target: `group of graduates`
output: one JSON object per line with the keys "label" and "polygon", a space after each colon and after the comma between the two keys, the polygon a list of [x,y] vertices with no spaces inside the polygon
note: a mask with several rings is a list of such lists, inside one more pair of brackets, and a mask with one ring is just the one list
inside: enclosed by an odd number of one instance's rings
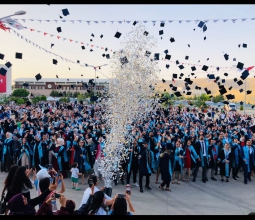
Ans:
{"label": "group of graduates", "polygon": [[[159,176],[161,175],[162,182],[159,186],[160,189],[170,191],[170,183],[177,184],[190,181],[192,174],[192,182],[196,181],[199,168],[202,167],[202,180],[205,184],[208,180],[207,173],[211,168],[211,180],[217,181],[214,175],[220,174],[222,181],[229,182],[230,175],[235,182],[239,177],[239,171],[243,171],[245,184],[250,181],[254,171],[255,156],[254,151],[255,142],[254,125],[254,117],[224,110],[218,112],[214,109],[210,109],[206,115],[203,110],[187,107],[182,108],[171,106],[166,109],[157,106],[152,112],[140,119],[136,120],[127,127],[129,140],[126,150],[128,155],[120,161],[125,175],[121,176],[120,180],[124,185],[124,177],[126,177],[126,183],[130,183],[131,174],[133,174],[133,184],[140,187],[140,192],[143,192],[143,176],[146,176],[145,188],[151,191],[150,182],[151,173],[156,173],[156,183],[159,183]],[[74,162],[78,163],[78,168],[82,175],[82,183],[85,182],[84,175],[93,173],[94,164],[97,159],[103,158],[103,151],[105,143],[105,135],[110,129],[102,117],[106,110],[103,104],[86,105],[82,103],[64,104],[43,102],[37,105],[17,106],[1,106],[0,143],[0,152],[1,172],[8,172],[12,164],[17,164],[38,170],[42,167],[51,165],[56,171],[60,171],[66,179],[67,172]],[[137,173],[139,173],[139,184],[137,180]],[[219,118],[213,118],[217,113]],[[116,178],[115,185],[118,182]]]}

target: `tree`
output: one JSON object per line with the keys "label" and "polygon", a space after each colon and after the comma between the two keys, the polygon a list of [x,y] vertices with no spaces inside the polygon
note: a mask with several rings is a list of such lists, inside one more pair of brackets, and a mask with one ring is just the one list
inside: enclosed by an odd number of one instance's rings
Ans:
{"label": "tree", "polygon": [[16,104],[20,105],[25,103],[24,99],[21,98],[17,98],[15,102],[16,102]]}
{"label": "tree", "polygon": [[70,98],[68,97],[64,97],[60,99],[59,98],[59,102],[66,102],[64,103],[70,102]]}
{"label": "tree", "polygon": [[41,95],[40,97],[40,101],[46,101],[47,99],[47,97],[45,95]]}
{"label": "tree", "polygon": [[77,97],[78,101],[81,101],[85,99],[85,98],[84,94],[79,94]]}
{"label": "tree", "polygon": [[55,90],[52,90],[50,94],[50,96],[55,97],[59,97],[59,92]]}
{"label": "tree", "polygon": [[213,97],[212,101],[215,103],[217,103],[223,101],[224,101],[224,99],[223,95],[219,94],[219,95]]}
{"label": "tree", "polygon": [[73,97],[76,98],[80,95],[80,93],[76,91],[76,92],[73,93]]}
{"label": "tree", "polygon": [[210,100],[210,96],[206,94],[202,93],[204,94],[202,94],[199,96],[199,100],[204,101],[209,101]]}
{"label": "tree", "polygon": [[27,97],[29,95],[29,91],[28,91],[25,89],[17,89],[15,90],[14,90],[11,96],[16,97]]}

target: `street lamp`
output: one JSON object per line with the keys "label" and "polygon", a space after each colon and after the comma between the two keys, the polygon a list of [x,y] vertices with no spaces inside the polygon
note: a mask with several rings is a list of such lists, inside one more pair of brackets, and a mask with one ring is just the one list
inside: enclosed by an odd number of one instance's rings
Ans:
{"label": "street lamp", "polygon": [[23,10],[19,11],[18,11],[11,15],[10,15],[0,18],[0,21],[7,18],[18,15],[22,15],[26,14],[26,11],[21,11]]}

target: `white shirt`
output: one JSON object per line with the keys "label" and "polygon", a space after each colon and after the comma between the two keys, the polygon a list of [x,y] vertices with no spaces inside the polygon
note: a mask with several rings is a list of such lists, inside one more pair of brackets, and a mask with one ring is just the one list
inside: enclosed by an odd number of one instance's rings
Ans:
{"label": "white shirt", "polygon": [[78,178],[79,169],[77,168],[71,168],[71,173],[72,171],[71,177],[76,178]]}
{"label": "white shirt", "polygon": [[[81,202],[80,207],[84,204],[86,204],[89,197],[91,193],[91,189],[89,186],[84,192],[84,194]],[[106,200],[110,200],[113,199],[105,194],[105,195]],[[94,193],[100,190],[95,186],[94,189]]]}
{"label": "white shirt", "polygon": [[106,211],[105,211],[101,206],[95,214],[96,215],[107,215]]}

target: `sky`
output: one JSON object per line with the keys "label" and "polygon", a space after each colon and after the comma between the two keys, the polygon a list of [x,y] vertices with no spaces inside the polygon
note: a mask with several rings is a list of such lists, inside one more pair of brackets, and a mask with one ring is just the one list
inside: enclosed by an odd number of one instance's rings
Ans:
{"label": "sky", "polygon": [[[244,63],[244,68],[255,65],[254,55],[255,49],[255,22],[254,17],[255,5],[184,5],[148,5],[117,5],[112,4],[106,5],[81,4],[57,5],[15,5],[1,4],[0,18],[22,10],[26,11],[26,15],[12,16],[28,29],[19,30],[14,28],[16,32],[41,47],[64,58],[75,62],[79,60],[81,64],[86,63],[93,66],[98,66],[110,63],[110,59],[106,59],[102,54],[108,54],[101,47],[116,51],[120,49],[123,37],[134,28],[133,21],[149,21],[143,24],[148,32],[157,39],[157,47],[153,50],[160,54],[160,77],[170,81],[173,73],[181,73],[188,74],[192,72],[190,67],[194,64],[200,65],[195,72],[198,78],[205,78],[208,73],[222,76],[226,71],[229,75],[229,79],[241,76],[233,66],[240,62]],[[13,31],[4,31],[0,29],[0,53],[5,55],[4,60],[0,60],[0,65],[9,60],[12,64],[12,80],[22,77],[34,77],[39,73],[45,78],[53,78],[57,75],[64,78],[83,78],[93,78],[95,73],[92,67],[83,67],[76,63],[71,63],[36,47],[17,36]],[[206,23],[207,29],[204,33],[194,20],[224,19],[235,19],[239,19],[234,23],[230,20],[224,22],[220,20],[216,22],[211,20]],[[98,77],[104,79],[110,76],[109,64],[96,73]],[[162,60],[166,49],[171,57],[171,62]],[[180,70],[175,63],[176,59],[184,63],[184,69]],[[15,52],[23,53],[23,60],[15,59]],[[69,16],[63,16],[62,10],[68,8]],[[207,72],[202,71],[202,64],[210,67]],[[120,38],[113,37],[117,31],[122,34]],[[51,59],[58,59],[58,64],[54,65]],[[160,21],[166,21],[164,27],[160,27]],[[226,52],[229,56],[229,60],[223,59]],[[62,33],[57,33],[57,27],[61,27]],[[68,21],[62,23],[60,16]],[[164,34],[159,36],[159,30],[163,30]],[[85,51],[80,47],[84,41]],[[171,37],[175,39],[174,43],[169,42]],[[96,45],[91,53],[91,44]],[[245,22],[238,18],[248,18]],[[247,48],[242,47],[243,43],[247,44]],[[255,77],[252,71],[249,77]],[[170,65],[169,69],[166,68],[166,63]],[[189,56],[189,60],[185,60],[185,56]],[[215,71],[218,65],[220,71]],[[89,26],[86,21],[91,21]],[[129,24],[123,21],[131,21]],[[226,70],[220,67],[228,67]],[[74,20],[73,23],[67,20]],[[82,23],[76,20],[83,20]],[[169,24],[169,20],[174,21]],[[29,19],[24,21],[20,19]],[[152,24],[155,19],[155,25]],[[122,21],[121,25],[118,21]],[[114,21],[113,23],[107,21]]]}

